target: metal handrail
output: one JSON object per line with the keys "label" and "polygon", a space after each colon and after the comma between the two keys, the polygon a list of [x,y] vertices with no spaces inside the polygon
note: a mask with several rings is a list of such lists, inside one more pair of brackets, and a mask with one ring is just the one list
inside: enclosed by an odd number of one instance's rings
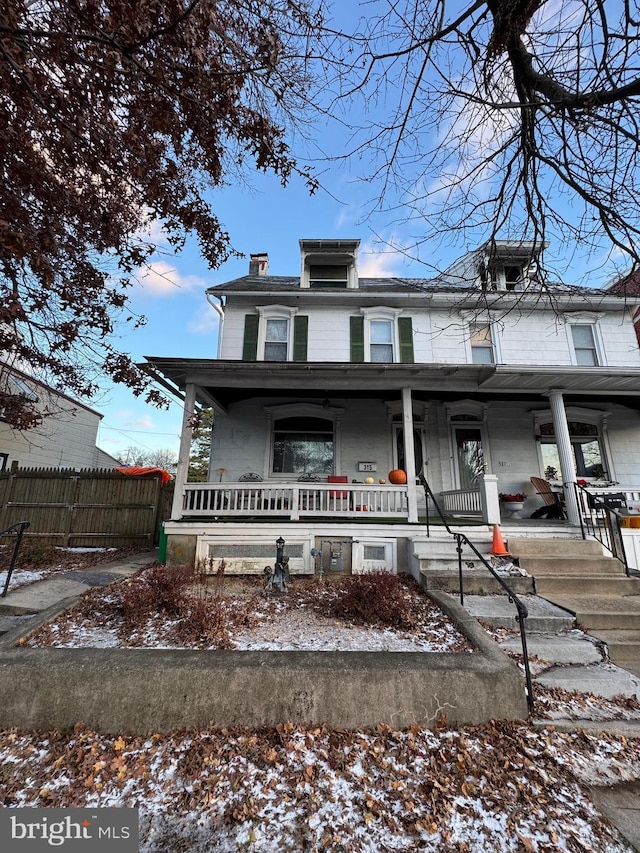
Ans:
{"label": "metal handrail", "polygon": [[478,550],[465,534],[454,531],[450,528],[446,519],[423,473],[419,473],[417,479],[424,488],[427,507],[427,529],[429,533],[428,514],[429,500],[430,498],[447,533],[455,538],[458,557],[458,566],[460,597],[460,604],[464,604],[462,558],[462,544],[466,544],[505,591],[510,602],[514,604],[517,612],[517,619],[519,626],[524,664],[528,706],[530,715],[534,716],[535,704],[532,680],[528,656],[525,621],[528,616],[528,610],[518,596]]}
{"label": "metal handrail", "polygon": [[[586,539],[588,533],[610,552],[613,558],[617,559],[624,565],[626,576],[632,576],[626,555],[620,524],[620,516],[618,512],[586,488],[575,482],[573,484],[579,511],[582,538]],[[601,525],[595,523],[590,510],[594,510],[600,514],[605,524]],[[606,537],[601,534],[606,530]]]}
{"label": "metal handrail", "polygon": [[30,525],[30,521],[22,521],[9,526],[4,530],[0,532],[0,538],[15,529],[18,531],[14,548],[10,564],[5,581],[2,593],[0,593],[0,597],[6,597],[11,577],[14,570],[23,536],[24,532]]}

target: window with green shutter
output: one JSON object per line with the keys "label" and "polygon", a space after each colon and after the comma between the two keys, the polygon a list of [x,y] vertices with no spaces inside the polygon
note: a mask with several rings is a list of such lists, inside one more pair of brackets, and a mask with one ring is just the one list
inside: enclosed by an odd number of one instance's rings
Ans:
{"label": "window with green shutter", "polygon": [[412,325],[412,321],[411,317],[399,317],[398,320],[399,359],[401,363],[414,363],[414,358],[413,336]]}
{"label": "window with green shutter", "polygon": [[356,363],[363,363],[365,359],[364,328],[364,317],[360,316],[352,316],[350,319],[350,361]]}
{"label": "window with green shutter", "polygon": [[257,356],[258,336],[259,316],[256,314],[246,314],[245,318],[243,348],[242,359],[245,361],[257,361]]}
{"label": "window with green shutter", "polygon": [[300,315],[294,316],[293,339],[293,361],[298,362],[307,362],[308,327],[308,316]]}

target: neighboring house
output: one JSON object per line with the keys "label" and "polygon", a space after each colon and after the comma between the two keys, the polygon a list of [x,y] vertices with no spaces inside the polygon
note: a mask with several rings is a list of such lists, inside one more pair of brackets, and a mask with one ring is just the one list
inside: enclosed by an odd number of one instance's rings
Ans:
{"label": "neighboring house", "polygon": [[[498,492],[527,492],[526,515],[540,505],[529,478],[556,475],[558,483],[617,481],[629,493],[640,488],[640,355],[632,318],[640,297],[539,281],[533,243],[502,240],[468,254],[437,279],[359,278],[357,240],[301,240],[301,274],[290,277],[269,275],[267,255],[252,255],[248,275],[206,291],[222,318],[217,359],[148,358],[159,378],[185,396],[185,414],[172,520],[166,524],[169,560],[224,560],[228,570],[257,570],[274,559],[276,538],[284,537],[293,570],[311,572],[318,561],[350,562],[354,569],[408,565],[412,540],[424,536],[425,496],[415,477],[421,470],[449,512],[476,513],[490,523],[499,520]],[[215,416],[209,484],[186,483],[192,413],[196,404],[213,407]],[[571,488],[565,490],[570,523],[578,525],[578,507]],[[390,484],[390,470],[406,471],[407,484]]]}
{"label": "neighboring house", "polygon": [[[636,297],[640,296],[640,270],[636,269],[621,276],[615,279],[604,287],[607,291],[624,296]],[[640,308],[634,301],[633,316],[638,343],[640,346]]]}
{"label": "neighboring house", "polygon": [[39,426],[23,431],[15,430],[4,421],[0,409],[0,471],[7,469],[15,462],[21,467],[87,468],[112,468],[120,463],[113,457],[96,446],[98,430],[102,415],[94,410],[7,364],[0,364],[0,378],[10,393],[23,397],[39,412],[48,412]]}

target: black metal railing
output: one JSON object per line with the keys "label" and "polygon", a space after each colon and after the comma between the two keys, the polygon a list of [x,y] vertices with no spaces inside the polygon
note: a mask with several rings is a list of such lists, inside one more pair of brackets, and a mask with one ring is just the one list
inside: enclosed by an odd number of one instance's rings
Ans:
{"label": "black metal railing", "polygon": [[590,536],[597,540],[611,555],[622,563],[628,576],[631,574],[626,555],[621,531],[619,510],[626,501],[622,492],[617,502],[618,495],[600,495],[592,493],[586,488],[577,483],[573,483],[579,512],[582,538],[585,539]]}
{"label": "black metal railing", "polygon": [[12,574],[16,564],[20,547],[22,542],[24,532],[30,525],[30,521],[22,521],[12,525],[0,532],[0,540],[6,535],[16,530],[16,539],[4,584],[0,597],[5,597],[7,593]]}
{"label": "black metal railing", "polygon": [[534,716],[535,704],[533,686],[529,662],[527,645],[525,621],[528,615],[528,610],[524,604],[503,578],[479,551],[466,535],[451,529],[423,473],[416,478],[424,488],[427,511],[427,531],[429,535],[429,502],[431,501],[447,533],[455,539],[458,558],[458,570],[460,603],[464,606],[463,571],[462,552],[464,543],[491,574],[505,591],[509,600],[516,608],[520,634],[525,674],[527,701],[530,715]]}

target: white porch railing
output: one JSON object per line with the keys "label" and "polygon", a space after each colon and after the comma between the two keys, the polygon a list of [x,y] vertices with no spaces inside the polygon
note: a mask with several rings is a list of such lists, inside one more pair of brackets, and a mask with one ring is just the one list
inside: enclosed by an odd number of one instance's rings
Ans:
{"label": "white porch railing", "polygon": [[463,489],[459,490],[444,491],[440,493],[443,511],[448,514],[482,515],[482,507],[481,494],[479,489]]}
{"label": "white porch railing", "polygon": [[326,484],[318,483],[300,483],[279,485],[274,483],[195,483],[185,485],[182,517],[197,517],[288,516],[292,521],[303,517],[365,517],[386,517],[407,518],[407,486],[371,486],[359,484],[337,483]]}

